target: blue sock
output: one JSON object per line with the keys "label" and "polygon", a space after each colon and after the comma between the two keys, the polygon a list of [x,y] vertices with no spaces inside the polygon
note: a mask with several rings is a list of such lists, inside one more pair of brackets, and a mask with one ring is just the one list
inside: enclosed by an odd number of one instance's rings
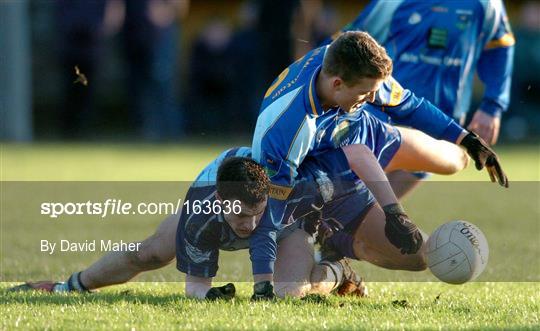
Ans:
{"label": "blue sock", "polygon": [[358,259],[355,255],[353,246],[354,240],[353,236],[348,233],[343,231],[339,231],[331,236],[331,237],[327,239],[327,244],[335,249],[344,256],[353,259]]}

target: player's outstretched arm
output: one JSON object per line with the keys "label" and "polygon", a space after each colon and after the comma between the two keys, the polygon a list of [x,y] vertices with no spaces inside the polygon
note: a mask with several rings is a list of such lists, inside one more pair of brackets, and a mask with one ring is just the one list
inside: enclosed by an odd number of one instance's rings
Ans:
{"label": "player's outstretched arm", "polygon": [[375,157],[371,151],[367,146],[358,144],[345,146],[342,148],[351,168],[366,185],[372,193],[377,201],[382,207],[386,217],[385,232],[387,238],[394,246],[400,249],[402,254],[414,254],[421,248],[423,241],[422,234],[416,225],[411,221],[398,201],[383,170]]}
{"label": "player's outstretched arm", "polygon": [[379,107],[385,111],[396,123],[410,126],[426,133],[436,139],[442,139],[465,147],[469,155],[475,162],[476,168],[480,170],[486,167],[492,181],[497,182],[502,186],[508,187],[508,180],[502,169],[498,158],[494,151],[480,138],[475,134],[466,130],[436,107],[428,101],[422,98],[419,98],[410,91],[402,88],[400,84],[391,77],[386,80],[378,91],[372,104]]}

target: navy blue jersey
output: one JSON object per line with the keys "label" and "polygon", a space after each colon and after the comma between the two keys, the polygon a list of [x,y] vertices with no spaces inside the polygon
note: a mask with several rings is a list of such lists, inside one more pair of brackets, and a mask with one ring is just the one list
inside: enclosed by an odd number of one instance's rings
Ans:
{"label": "navy blue jersey", "polygon": [[[263,217],[250,237],[246,239],[239,238],[225,220],[223,214],[199,213],[184,208],[180,216],[176,241],[177,269],[187,274],[200,277],[215,277],[218,267],[219,250],[235,250],[249,248],[254,273],[261,271],[265,273],[273,271],[273,264],[276,257],[276,243],[280,233],[296,220],[312,211],[312,205],[323,206],[323,215],[338,220],[342,225],[354,224],[365,209],[373,204],[373,198],[369,191],[350,169],[346,158],[341,149],[334,149],[316,157],[309,157],[299,170],[299,178],[295,184],[294,190],[285,204],[285,216],[279,225],[275,226],[268,217]],[[233,156],[250,157],[250,149],[246,147],[228,149],[202,171],[188,191],[185,200],[192,202],[196,200],[214,202],[216,198],[216,188],[215,184],[217,169],[225,158]],[[387,141],[393,148],[381,148],[384,153],[393,153],[395,145],[399,143],[399,135],[397,134]],[[265,215],[270,211],[267,207]],[[267,242],[264,238],[271,238]]]}
{"label": "navy blue jersey", "polygon": [[491,115],[497,115],[508,108],[515,40],[510,27],[504,5],[501,0],[483,0],[449,1],[434,0],[418,1],[392,0],[373,0],[353,22],[343,28],[343,31],[360,30],[370,33],[387,51],[394,63],[394,77],[417,95],[431,101],[447,114],[457,119],[462,118],[469,110],[475,70],[486,87],[480,108]]}

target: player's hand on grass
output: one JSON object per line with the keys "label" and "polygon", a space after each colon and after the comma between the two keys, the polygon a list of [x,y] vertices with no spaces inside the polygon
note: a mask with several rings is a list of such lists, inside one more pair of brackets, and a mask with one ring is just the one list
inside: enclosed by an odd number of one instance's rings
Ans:
{"label": "player's hand on grass", "polygon": [[254,284],[254,293],[251,298],[252,301],[265,300],[271,300],[275,299],[275,295],[273,286],[271,282],[269,281],[262,281]]}
{"label": "player's hand on grass", "polygon": [[217,299],[229,300],[235,297],[236,290],[234,284],[230,283],[220,287],[213,287],[207,292],[206,297],[207,300],[219,300]]}
{"label": "player's hand on grass", "polygon": [[485,166],[492,182],[498,182],[501,186],[508,187],[508,179],[501,166],[498,157],[494,151],[489,147],[485,141],[476,134],[470,131],[462,140],[460,143],[466,149],[468,154],[474,161],[477,170],[482,170]]}
{"label": "player's hand on grass", "polygon": [[423,240],[422,234],[416,225],[412,223],[400,204],[395,203],[384,206],[383,209],[386,218],[385,231],[386,236],[392,244],[400,250],[402,254],[415,254],[420,248],[422,246]]}

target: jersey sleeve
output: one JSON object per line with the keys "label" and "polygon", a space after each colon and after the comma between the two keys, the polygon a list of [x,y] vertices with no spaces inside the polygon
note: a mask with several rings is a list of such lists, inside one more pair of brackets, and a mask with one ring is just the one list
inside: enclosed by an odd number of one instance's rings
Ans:
{"label": "jersey sleeve", "polygon": [[183,223],[181,218],[177,231],[176,244],[177,270],[192,276],[210,278],[216,275],[218,268],[219,247],[215,244],[220,241],[212,239],[210,222],[200,222],[196,220],[189,219]]}
{"label": "jersey sleeve", "polygon": [[266,274],[273,273],[277,252],[276,235],[276,229],[269,215],[270,211],[268,207],[261,222],[250,238],[250,257],[252,264],[252,270],[253,274]]}
{"label": "jersey sleeve", "polygon": [[493,37],[486,44],[478,62],[477,70],[480,80],[485,84],[485,92],[481,104],[479,108],[491,115],[498,116],[508,108],[510,100],[511,77],[512,75],[515,39],[511,29],[503,3],[495,1],[491,13],[495,16],[493,20]]}
{"label": "jersey sleeve", "polygon": [[440,139],[455,143],[455,142],[463,130],[461,126],[424,98],[417,97],[412,91],[405,89],[392,77],[384,81],[376,94],[374,102],[370,104],[385,113],[397,124],[409,126],[424,132],[436,139]]}
{"label": "jersey sleeve", "polygon": [[291,193],[298,168],[308,153],[312,146],[316,129],[315,119],[306,114],[304,107],[304,96],[303,86],[291,91],[270,103],[260,114],[257,121],[252,147],[252,157],[264,167],[271,181],[269,208],[277,212],[272,215],[276,224],[281,224],[282,204],[275,201],[285,201]]}
{"label": "jersey sleeve", "polygon": [[271,271],[275,254],[275,230],[279,228],[284,218],[287,199],[292,191],[298,168],[306,156],[314,139],[315,121],[307,115],[303,104],[304,100],[303,87],[299,87],[277,98],[267,105],[260,114],[257,121],[252,147],[252,157],[264,167],[271,181],[267,210],[261,221],[261,229],[255,233],[255,237],[250,241],[253,245],[250,249],[253,268],[254,272],[258,274]]}

